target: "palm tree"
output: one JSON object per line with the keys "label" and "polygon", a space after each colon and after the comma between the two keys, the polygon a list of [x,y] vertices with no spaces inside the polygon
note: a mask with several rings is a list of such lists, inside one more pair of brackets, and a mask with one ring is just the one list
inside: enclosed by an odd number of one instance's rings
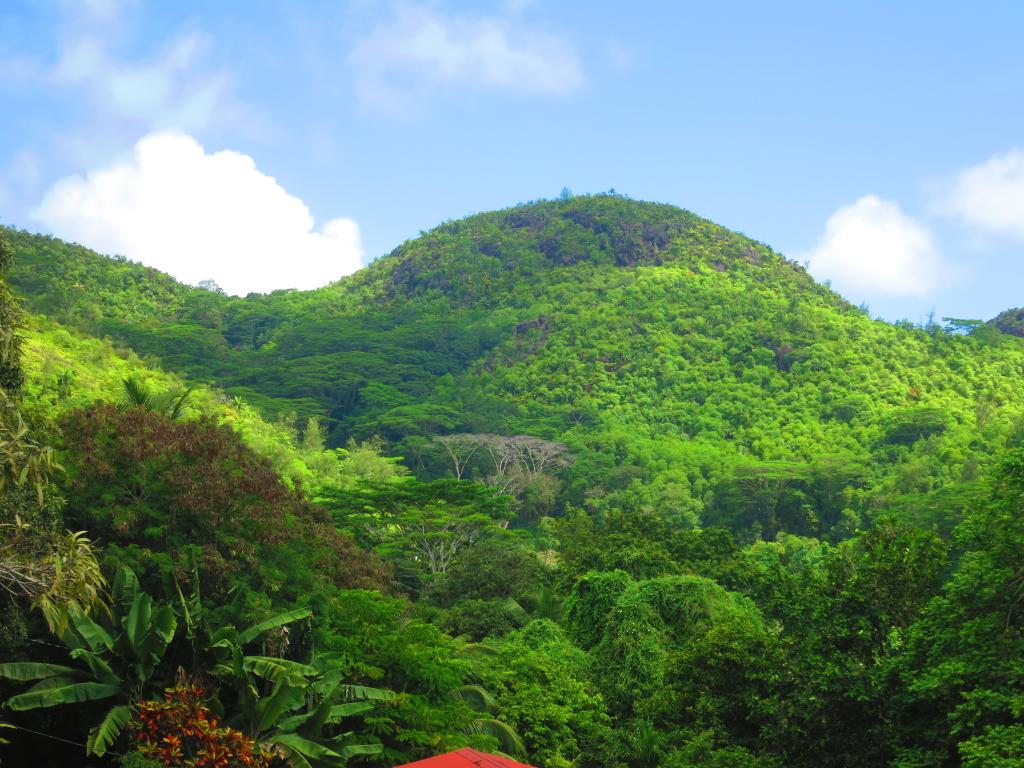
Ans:
{"label": "palm tree", "polygon": [[135,408],[139,408],[161,414],[172,420],[178,420],[183,414],[193,391],[192,387],[176,392],[169,392],[159,393],[153,390],[148,383],[134,376],[130,376],[122,380],[124,392],[117,408],[123,412]]}
{"label": "palm tree", "polygon": [[[461,729],[464,734],[489,736],[497,740],[502,752],[514,757],[526,756],[526,748],[522,739],[513,728],[503,721],[492,716],[499,706],[493,695],[477,682],[460,685],[452,694],[479,715],[466,720]],[[499,651],[492,645],[480,642],[464,642],[458,652],[460,656],[470,661],[470,679],[475,681],[479,679],[473,668],[473,662],[482,658],[498,655]],[[463,636],[457,639],[465,640]]]}

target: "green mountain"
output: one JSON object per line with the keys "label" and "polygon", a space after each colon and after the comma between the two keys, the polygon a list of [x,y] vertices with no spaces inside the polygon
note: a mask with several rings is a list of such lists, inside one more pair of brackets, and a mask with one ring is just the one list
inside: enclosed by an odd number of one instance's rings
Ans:
{"label": "green mountain", "polygon": [[884,505],[922,516],[922,500],[935,493],[967,493],[998,449],[1021,435],[1024,398],[1017,383],[1024,374],[1024,342],[1012,336],[950,333],[873,320],[770,248],[678,208],[603,195],[529,204],[443,224],[352,275],[320,290],[234,297],[183,286],[157,271],[40,236],[9,232],[17,258],[9,278],[33,309],[87,333],[108,338],[165,367],[239,395],[271,416],[318,417],[329,426],[331,445],[380,435],[423,477],[446,473],[443,454],[426,438],[445,433],[526,434],[566,443],[576,458],[556,499],[537,504],[532,515],[571,505],[605,509],[631,504],[690,522],[721,523],[753,535],[785,530],[818,536]]}
{"label": "green mountain", "polygon": [[1024,339],[1015,334],[1020,314],[926,326],[875,321],[768,247],[674,207],[599,196],[536,203],[443,224],[357,273],[321,290],[236,298],[180,284],[155,270],[27,232],[0,230],[0,757],[5,765],[222,765],[386,768],[463,747],[504,752],[542,768],[893,768],[1024,766],[1022,705],[1024,513]]}

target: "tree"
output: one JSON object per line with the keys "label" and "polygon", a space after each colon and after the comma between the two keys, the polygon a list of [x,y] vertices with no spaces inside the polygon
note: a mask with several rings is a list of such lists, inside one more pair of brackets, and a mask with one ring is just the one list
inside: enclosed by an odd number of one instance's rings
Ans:
{"label": "tree", "polygon": [[497,534],[510,516],[505,499],[496,497],[479,484],[447,479],[425,482],[407,478],[392,483],[364,483],[351,490],[334,489],[323,493],[323,503],[335,514],[335,520],[385,557],[395,562],[408,586],[419,589],[419,581],[429,580],[448,571],[464,551],[488,537]]}
{"label": "tree", "polygon": [[440,606],[449,607],[462,600],[472,599],[483,600],[497,600],[510,598],[525,605],[534,597],[545,581],[545,570],[535,549],[527,544],[518,542],[506,536],[493,536],[479,542],[464,556],[456,559],[441,578],[432,585],[427,595],[431,601]]}
{"label": "tree", "polygon": [[107,553],[136,568],[143,577],[171,576],[179,564],[196,555],[203,581],[211,595],[223,595],[239,583],[277,595],[281,599],[306,593],[320,584],[385,587],[389,580],[386,566],[335,529],[324,510],[308,502],[298,489],[287,487],[268,460],[254,453],[229,426],[219,426],[208,420],[176,422],[163,415],[137,407],[122,412],[107,404],[69,413],[62,422],[70,460],[69,518],[108,542]]}
{"label": "tree", "polygon": [[483,445],[479,435],[467,434],[454,434],[450,435],[437,436],[433,439],[444,448],[452,462],[456,479],[462,480],[470,461]]}
{"label": "tree", "polygon": [[614,765],[614,739],[611,720],[606,711],[603,699],[590,675],[590,664],[585,654],[573,645],[556,624],[546,620],[538,620],[492,643],[493,653],[481,654],[474,666],[482,683],[494,698],[494,714],[514,728],[520,734],[532,761],[550,768],[566,768],[579,765],[595,766]]}
{"label": "tree", "polygon": [[451,461],[456,480],[465,477],[475,455],[486,456],[490,471],[483,479],[484,483],[493,489],[495,496],[507,496],[515,500],[516,504],[532,511],[533,518],[549,512],[562,486],[555,476],[572,463],[573,459],[566,445],[525,435],[507,436],[488,434],[462,433],[437,437],[435,441],[443,446]]}
{"label": "tree", "polygon": [[895,735],[903,754],[923,754],[935,765],[958,765],[961,755],[965,765],[1016,765],[1021,752],[1020,716],[1024,709],[1024,695],[1019,684],[1019,671],[1024,663],[1024,449],[1018,448],[1007,453],[992,476],[990,500],[970,513],[954,533],[958,544],[964,551],[953,574],[906,632],[892,667],[905,687],[896,707],[899,727]]}

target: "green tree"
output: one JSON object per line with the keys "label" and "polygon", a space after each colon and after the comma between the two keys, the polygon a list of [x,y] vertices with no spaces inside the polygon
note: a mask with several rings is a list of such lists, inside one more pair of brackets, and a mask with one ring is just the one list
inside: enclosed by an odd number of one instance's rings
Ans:
{"label": "green tree", "polygon": [[1010,450],[991,479],[991,500],[972,512],[956,531],[957,541],[965,551],[940,594],[929,601],[918,620],[906,631],[895,666],[905,686],[897,735],[904,755],[921,754],[935,765],[973,764],[1016,765],[1020,755],[1019,719],[1024,709],[1024,695],[1019,684],[1019,672],[1024,664],[1024,599],[1024,572],[1024,449]]}

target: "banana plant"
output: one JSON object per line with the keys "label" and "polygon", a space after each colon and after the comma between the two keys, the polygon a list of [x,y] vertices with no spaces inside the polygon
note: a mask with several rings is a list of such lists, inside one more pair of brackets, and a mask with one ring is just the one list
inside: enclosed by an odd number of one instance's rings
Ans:
{"label": "banana plant", "polygon": [[15,712],[94,701],[110,702],[114,704],[90,731],[86,746],[87,754],[102,756],[113,743],[132,716],[132,706],[151,689],[151,680],[176,632],[177,620],[170,605],[156,605],[150,596],[141,591],[137,578],[131,570],[122,567],[113,582],[111,610],[97,621],[78,610],[70,610],[68,623],[59,636],[76,666],[30,662],[0,663],[0,677],[17,682],[33,682],[29,689],[8,699],[5,705]]}
{"label": "banana plant", "polygon": [[310,609],[300,608],[279,613],[242,630],[230,625],[214,629],[209,626],[195,579],[192,594],[187,598],[178,590],[183,622],[199,667],[207,669],[222,684],[221,696],[234,689],[238,698],[227,719],[234,726],[246,732],[264,751],[278,753],[292,768],[338,768],[354,756],[378,754],[382,749],[380,744],[362,743],[354,733],[343,729],[346,720],[367,712],[395,697],[390,691],[348,684],[344,680],[344,661],[338,654],[321,654],[307,664],[275,656],[250,654],[245,651],[272,630],[285,630],[287,626],[311,617]]}
{"label": "banana plant", "polygon": [[322,654],[306,664],[271,657],[247,656],[242,664],[245,680],[238,705],[239,725],[266,750],[277,751],[294,768],[338,768],[354,756],[380,754],[383,745],[363,742],[356,733],[343,728],[346,719],[366,713],[383,703],[394,699],[396,695],[389,691],[344,683],[345,662],[338,654]]}

